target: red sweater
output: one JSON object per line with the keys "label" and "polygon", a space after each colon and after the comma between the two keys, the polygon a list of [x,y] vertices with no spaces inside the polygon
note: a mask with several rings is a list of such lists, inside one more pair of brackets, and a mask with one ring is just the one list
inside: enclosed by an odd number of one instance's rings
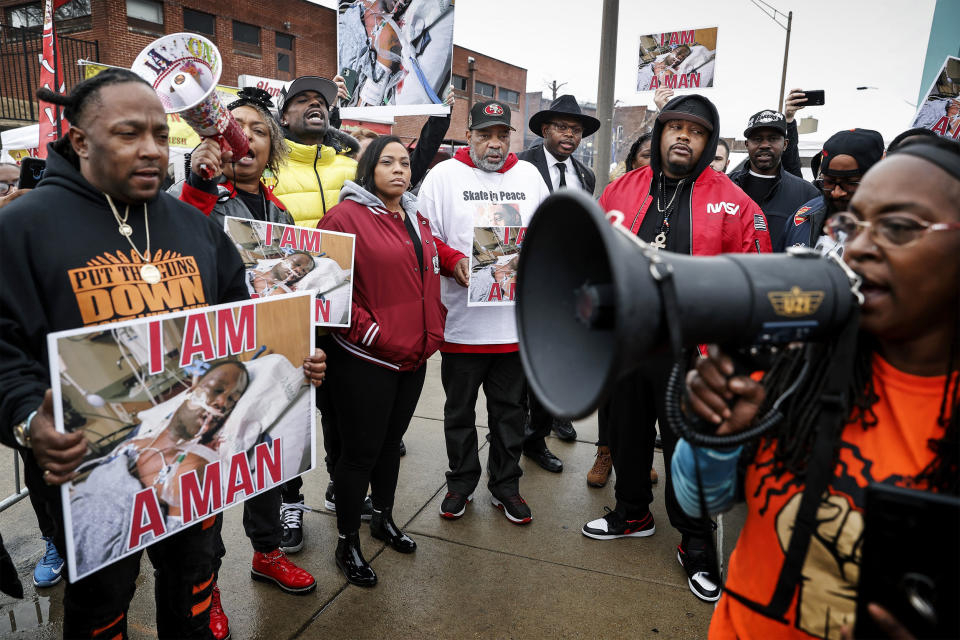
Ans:
{"label": "red sweater", "polygon": [[419,369],[443,342],[446,311],[440,297],[440,275],[452,276],[455,265],[466,256],[433,237],[427,220],[418,213],[416,221],[420,234],[424,268],[422,272],[410,236],[401,217],[382,207],[364,205],[348,198],[327,212],[318,224],[318,228],[356,234],[356,243],[353,274],[353,297],[350,328],[333,333],[334,339],[351,354],[387,368],[403,371]]}

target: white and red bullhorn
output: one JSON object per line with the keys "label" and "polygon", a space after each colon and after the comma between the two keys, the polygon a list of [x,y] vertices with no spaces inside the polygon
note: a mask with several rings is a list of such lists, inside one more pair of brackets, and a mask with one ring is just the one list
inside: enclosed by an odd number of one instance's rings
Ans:
{"label": "white and red bullhorn", "polygon": [[231,149],[235,158],[246,155],[249,149],[249,142],[242,129],[217,94],[216,87],[222,72],[222,59],[216,46],[207,39],[193,33],[174,33],[157,39],[140,52],[132,65],[131,69],[150,83],[160,99],[166,112],[177,114],[185,121],[202,137],[213,137],[219,141],[222,149]]}

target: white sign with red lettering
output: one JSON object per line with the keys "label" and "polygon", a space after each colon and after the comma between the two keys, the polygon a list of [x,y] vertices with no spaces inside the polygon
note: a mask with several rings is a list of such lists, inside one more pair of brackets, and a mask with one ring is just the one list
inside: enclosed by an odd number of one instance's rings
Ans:
{"label": "white sign with red lettering", "polygon": [[55,421],[58,432],[83,431],[89,450],[74,479],[62,486],[68,573],[73,582],[219,512],[304,473],[316,466],[316,417],[313,388],[305,377],[302,364],[314,347],[312,294],[305,293],[208,307],[50,334],[48,340]]}
{"label": "white sign with red lettering", "polygon": [[267,78],[244,74],[238,77],[238,84],[240,88],[253,87],[265,90],[271,95],[274,109],[278,109],[279,97],[284,90],[289,88],[291,81],[284,81],[271,78]]}

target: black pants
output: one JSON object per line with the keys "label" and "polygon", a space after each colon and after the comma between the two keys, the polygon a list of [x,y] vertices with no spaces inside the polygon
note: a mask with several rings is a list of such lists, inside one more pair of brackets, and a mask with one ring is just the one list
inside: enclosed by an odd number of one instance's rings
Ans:
{"label": "black pants", "polygon": [[[218,552],[222,547],[220,535],[222,516],[217,514],[147,547],[146,552],[154,568],[154,580],[157,632],[160,639],[212,638],[209,628],[209,610]],[[142,551],[138,551],[74,583],[67,583],[64,594],[64,638],[127,637],[127,614],[140,571]]]}
{"label": "black pants", "polygon": [[653,463],[656,423],[660,421],[665,469],[665,505],[671,525],[682,534],[684,541],[694,540],[698,545],[711,538],[712,525],[709,520],[689,517],[680,507],[673,490],[670,465],[677,438],[666,422],[664,401],[666,383],[672,363],[671,359],[662,357],[651,360],[637,371],[617,382],[613,394],[600,410],[599,419],[601,425],[606,424],[616,478],[615,491],[617,510],[626,515],[639,516],[646,512],[653,500],[650,472]]}
{"label": "black pants", "polygon": [[523,441],[524,413],[522,402],[525,386],[519,354],[515,352],[504,354],[470,354],[442,353],[441,379],[446,396],[444,411],[444,429],[449,467],[446,474],[448,490],[471,495],[479,482],[481,474],[476,427],[475,406],[481,384],[487,400],[488,424],[490,432],[490,449],[488,459],[488,487],[492,493],[501,496],[517,495],[522,472],[519,463]]}
{"label": "black pants", "polygon": [[526,427],[523,445],[523,450],[533,452],[541,451],[546,448],[545,438],[549,435],[552,427],[553,417],[536,397],[531,387],[525,381],[523,398],[525,407],[525,413],[529,411],[530,420]]}
{"label": "black pants", "polygon": [[[23,462],[25,484],[29,491],[29,498],[38,522],[41,535],[52,539],[56,532],[56,524],[52,516],[48,513],[47,504],[50,498],[47,494],[51,492],[43,481],[41,472],[30,451],[20,451],[20,455]],[[55,487],[56,492],[60,490]]]}
{"label": "black pants", "polygon": [[353,356],[334,343],[327,352],[330,373],[324,383],[334,408],[335,426],[339,434],[340,452],[334,471],[338,530],[343,535],[359,530],[362,504],[369,484],[373,506],[378,510],[392,508],[400,466],[400,443],[415,410],[424,383],[426,366],[414,371],[395,371]]}

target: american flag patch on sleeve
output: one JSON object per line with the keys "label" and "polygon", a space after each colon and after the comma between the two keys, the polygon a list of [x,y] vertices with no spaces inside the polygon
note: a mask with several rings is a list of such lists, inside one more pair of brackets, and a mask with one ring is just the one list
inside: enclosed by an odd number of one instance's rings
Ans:
{"label": "american flag patch on sleeve", "polygon": [[760,231],[767,231],[767,227],[765,219],[762,214],[754,214],[754,224],[755,230]]}

